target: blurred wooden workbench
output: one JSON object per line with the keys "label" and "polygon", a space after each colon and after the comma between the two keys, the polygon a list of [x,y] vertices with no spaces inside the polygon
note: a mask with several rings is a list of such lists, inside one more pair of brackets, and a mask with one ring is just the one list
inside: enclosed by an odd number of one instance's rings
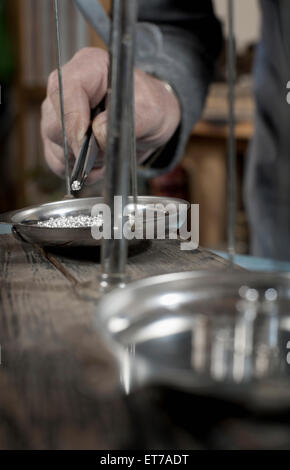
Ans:
{"label": "blurred wooden workbench", "polygon": [[[207,102],[203,118],[193,129],[182,163],[187,173],[189,179],[190,201],[200,204],[200,239],[203,246],[214,248],[224,248],[226,229],[226,211],[227,169],[226,165],[228,129],[227,118],[227,88],[225,83],[220,83],[212,86]],[[254,132],[253,118],[254,112],[254,103],[250,84],[242,86],[237,86],[235,111],[236,115],[236,124],[235,131],[238,160],[237,172],[238,190],[237,199],[238,203],[237,210],[237,245],[247,244],[247,233],[246,220],[243,208],[242,194],[244,158],[247,152],[247,148]]]}
{"label": "blurred wooden workbench", "polygon": [[[99,260],[99,250],[97,246],[88,252],[75,250],[65,254],[48,252],[37,246],[22,244],[9,235],[0,235],[0,333],[1,355],[0,378],[0,449],[117,449],[137,447],[160,448],[176,448],[195,447],[194,439],[184,435],[170,417],[170,410],[152,404],[149,392],[143,391],[127,398],[121,392],[115,362],[104,346],[100,337],[94,326],[94,319],[97,312]],[[228,262],[203,249],[193,252],[181,252],[177,241],[156,241],[131,250],[128,272],[133,280],[155,274],[200,269],[225,269]]]}

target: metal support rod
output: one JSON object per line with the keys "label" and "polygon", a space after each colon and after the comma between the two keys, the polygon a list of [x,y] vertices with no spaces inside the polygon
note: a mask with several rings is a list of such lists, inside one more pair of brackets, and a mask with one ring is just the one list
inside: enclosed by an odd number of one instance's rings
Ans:
{"label": "metal support rod", "polygon": [[68,151],[67,138],[65,124],[64,102],[63,93],[62,67],[61,58],[60,34],[59,21],[59,15],[58,0],[54,0],[55,24],[56,32],[57,54],[58,68],[57,66],[58,72],[59,92],[60,108],[62,128],[64,153],[65,169],[66,193],[67,197],[72,197],[70,178]]}
{"label": "metal support rod", "polygon": [[228,170],[228,187],[227,192],[228,206],[227,229],[228,251],[231,268],[234,264],[235,246],[235,233],[236,211],[236,152],[235,129],[235,92],[236,70],[235,38],[234,35],[234,9],[233,0],[228,0],[228,10],[229,30],[227,55],[228,73],[228,93],[229,115],[229,126],[228,149],[228,156],[227,160]]}
{"label": "metal support rod", "polygon": [[[127,241],[123,235],[123,227],[125,220],[120,208],[114,206],[114,196],[121,196],[123,209],[127,203],[130,179],[131,129],[130,125],[132,112],[131,105],[133,97],[134,40],[136,16],[136,0],[113,0],[113,26],[111,32],[110,60],[111,58],[108,98],[109,102],[108,133],[106,146],[105,161],[104,202],[111,208],[111,240],[103,239],[102,248],[102,279],[109,284],[120,283],[124,280],[127,260]],[[117,239],[116,220],[120,231]]]}
{"label": "metal support rod", "polygon": [[[89,22],[94,29],[101,37],[108,47],[110,40],[109,40],[111,28],[111,22],[103,8],[99,2],[95,0],[74,0],[74,2],[84,16]],[[136,156],[136,145],[135,122],[134,95],[134,77],[132,74],[133,80],[133,89],[132,112],[131,117],[132,123],[131,150],[131,179],[133,200],[135,205],[137,205],[138,195],[137,165]]]}
{"label": "metal support rod", "polygon": [[133,199],[135,207],[136,212],[136,207],[138,203],[138,188],[137,169],[137,165],[136,144],[136,140],[135,117],[135,111],[134,88],[134,72],[132,76],[133,81],[132,86],[131,113],[131,124],[130,122],[131,128],[131,175],[132,191]]}

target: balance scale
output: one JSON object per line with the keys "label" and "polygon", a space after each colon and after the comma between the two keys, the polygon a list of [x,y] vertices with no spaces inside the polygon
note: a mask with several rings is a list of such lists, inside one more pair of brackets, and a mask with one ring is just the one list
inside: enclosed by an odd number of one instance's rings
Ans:
{"label": "balance scale", "polygon": [[[229,106],[228,199],[228,248],[231,266],[218,274],[210,272],[173,273],[146,279],[124,286],[127,257],[127,243],[123,240],[102,240],[102,289],[113,291],[105,294],[97,306],[94,325],[100,330],[120,365],[122,384],[126,393],[145,384],[165,385],[189,391],[269,408],[290,407],[290,274],[249,273],[234,269],[235,225],[236,159],[234,129],[235,122],[234,111],[235,61],[233,15],[233,0],[228,0],[229,30],[228,53]],[[47,245],[97,245],[91,234],[91,227],[48,227],[42,224],[51,218],[90,216],[93,205],[100,202],[107,203],[114,214],[114,196],[119,195],[127,203],[131,171],[133,194],[129,199],[133,214],[136,207],[144,213],[148,204],[173,203],[177,211],[181,200],[141,196],[137,194],[134,124],[133,73],[134,30],[136,18],[136,0],[113,0],[112,28],[108,18],[95,0],[75,0],[81,11],[107,43],[111,27],[111,64],[109,97],[110,109],[106,155],[106,169],[103,198],[74,199],[72,195],[67,160],[66,169],[67,194],[65,200],[8,213],[2,220],[12,223],[15,235],[26,242]],[[60,59],[59,55],[60,95],[62,90]],[[58,27],[57,0],[55,0],[57,32]],[[122,51],[118,44],[126,37]],[[185,220],[179,220],[175,228],[179,228]],[[154,217],[157,222],[159,216],[157,212]]]}

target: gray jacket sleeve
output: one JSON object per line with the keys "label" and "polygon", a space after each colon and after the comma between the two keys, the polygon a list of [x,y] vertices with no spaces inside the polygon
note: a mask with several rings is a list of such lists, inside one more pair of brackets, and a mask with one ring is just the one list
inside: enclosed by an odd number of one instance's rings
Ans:
{"label": "gray jacket sleeve", "polygon": [[172,86],[180,102],[182,116],[179,128],[171,140],[156,158],[150,159],[143,169],[147,176],[154,176],[170,170],[177,164],[184,151],[188,138],[193,127],[200,117],[206,96],[208,86],[213,76],[215,61],[220,51],[222,38],[220,25],[214,14],[211,0],[139,0],[139,7],[137,33],[137,67],[166,81]]}
{"label": "gray jacket sleeve", "polygon": [[[213,75],[215,61],[221,46],[221,27],[214,14],[211,0],[138,0],[137,50],[136,65],[145,71],[169,83],[174,90],[180,102],[182,114],[181,123],[177,131],[165,148],[148,160],[147,165],[143,165],[143,172],[148,176],[154,176],[167,171],[174,167],[183,153],[188,138],[192,128],[199,118],[202,110],[208,86]],[[97,0],[74,0],[75,4],[107,44],[109,43],[110,22]]]}

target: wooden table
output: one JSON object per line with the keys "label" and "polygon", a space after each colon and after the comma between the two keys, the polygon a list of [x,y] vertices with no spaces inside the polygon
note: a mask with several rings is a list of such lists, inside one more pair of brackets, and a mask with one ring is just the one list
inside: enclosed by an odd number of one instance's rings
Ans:
{"label": "wooden table", "polygon": [[[1,281],[0,320],[1,363],[0,370],[0,449],[92,449],[153,448],[196,448],[195,439],[171,419],[165,400],[160,401],[160,393],[155,390],[141,390],[127,398],[121,393],[115,361],[105,348],[92,322],[97,310],[99,261],[99,249],[64,254],[50,253],[38,247],[19,243],[10,235],[1,235],[0,240],[0,277]],[[176,241],[158,241],[132,249],[127,273],[136,280],[153,274],[200,269],[225,269],[228,262],[203,249],[193,252],[181,252]]]}

